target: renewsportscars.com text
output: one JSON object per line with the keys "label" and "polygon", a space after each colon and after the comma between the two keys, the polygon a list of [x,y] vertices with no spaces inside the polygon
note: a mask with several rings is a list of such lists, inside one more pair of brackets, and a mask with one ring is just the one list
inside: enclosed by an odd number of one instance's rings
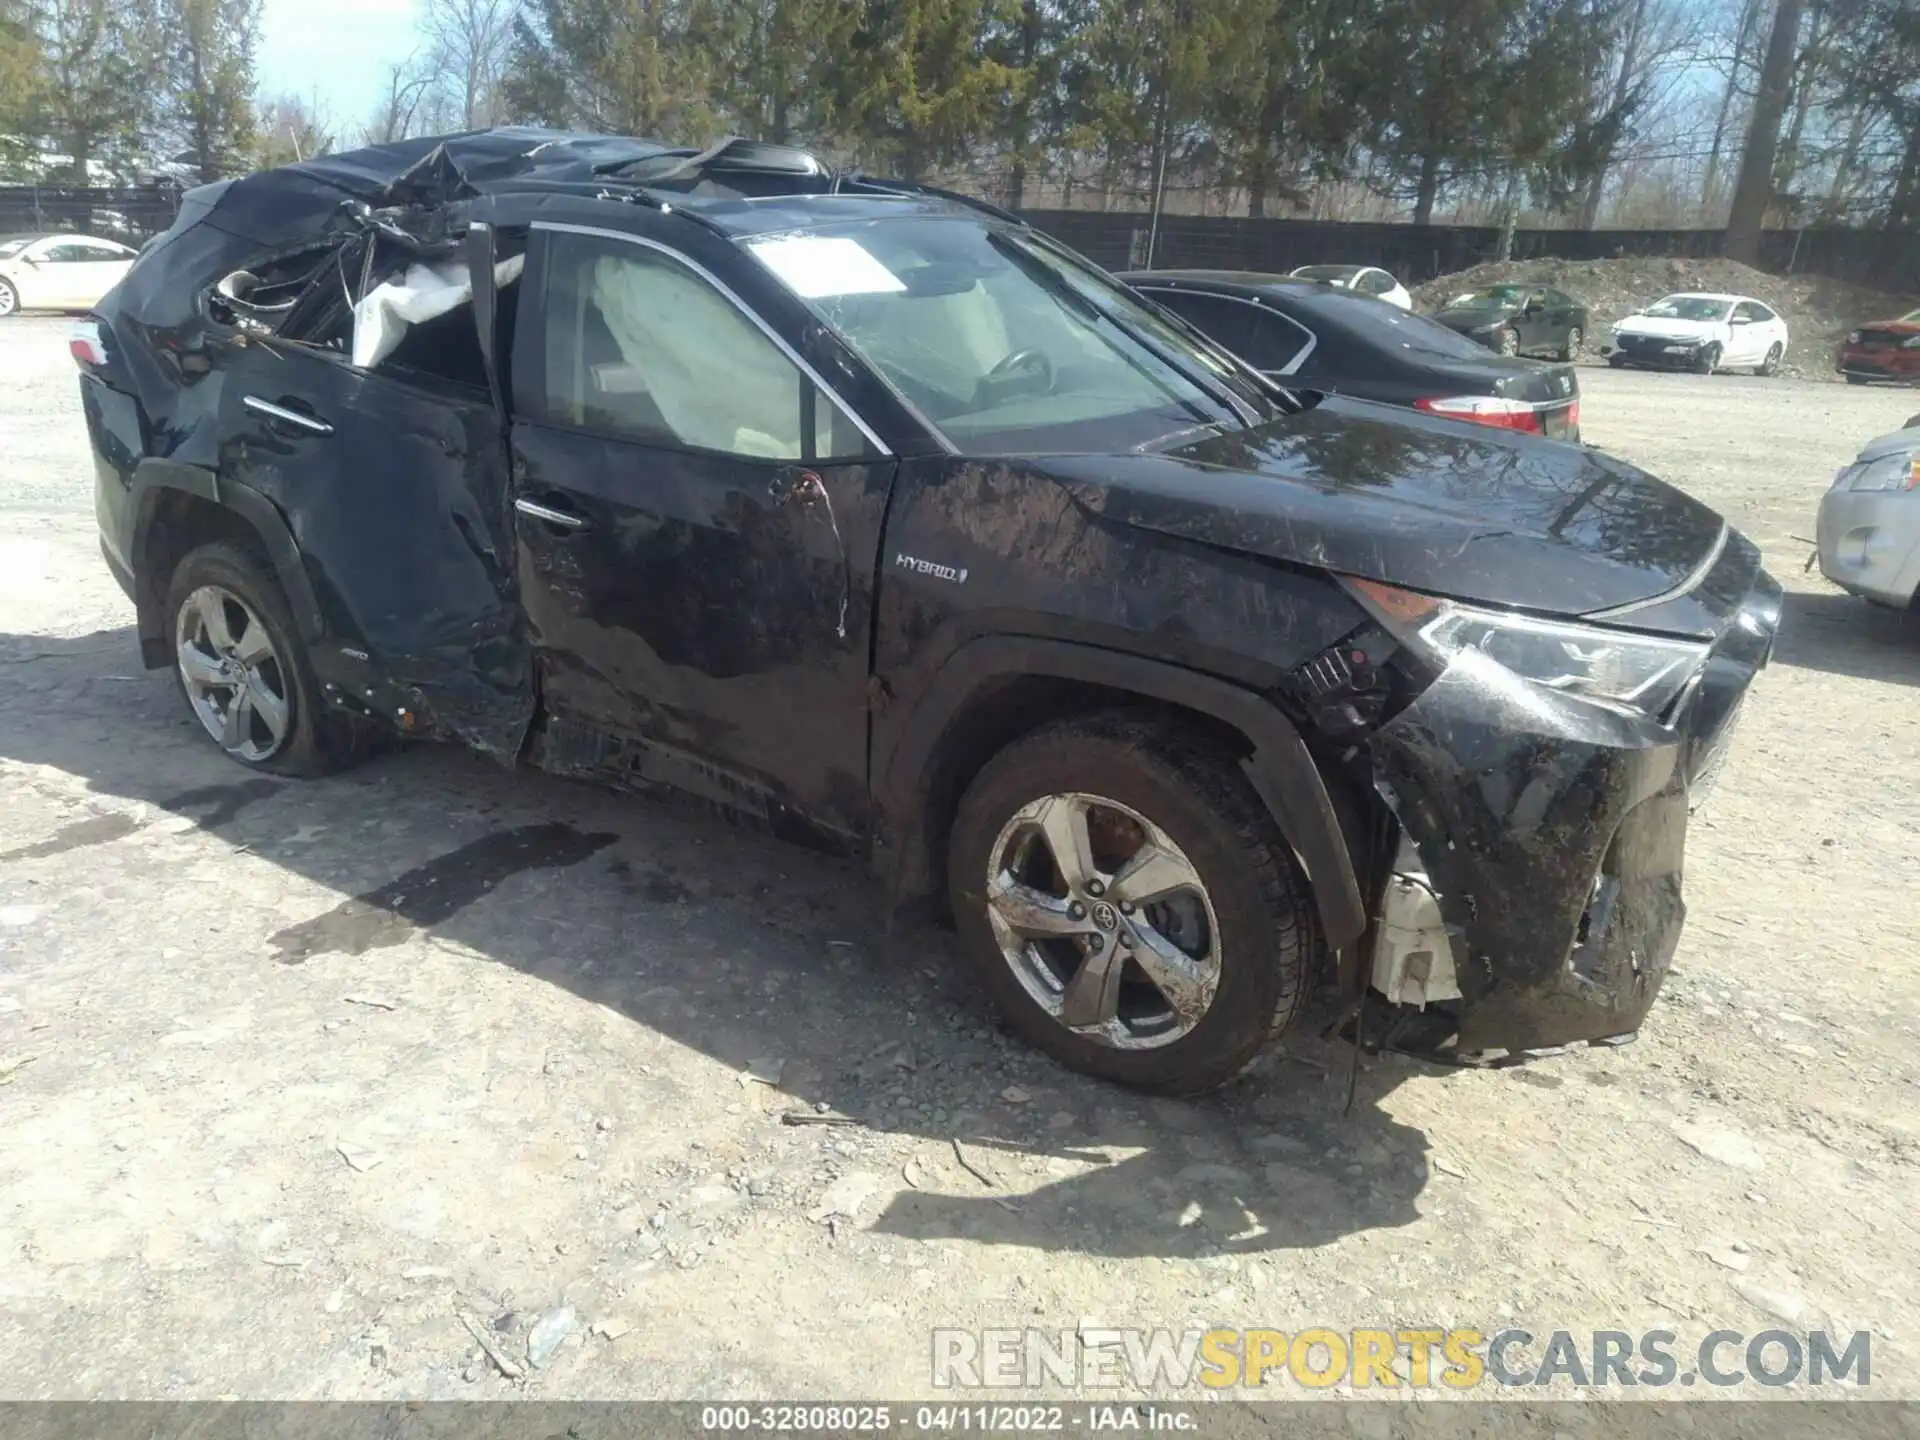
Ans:
{"label": "renewsportscars.com text", "polygon": [[1824,1332],[1715,1330],[1692,1342],[1668,1330],[1534,1333],[1513,1328],[1489,1333],[1469,1328],[1329,1329],[1279,1330],[1096,1328],[935,1330],[932,1335],[932,1384],[940,1389],[1069,1387],[1075,1389],[1175,1389],[1195,1385],[1214,1391],[1288,1384],[1316,1390],[1345,1384],[1354,1389],[1472,1389],[1484,1386],[1653,1388],[1871,1384],[1871,1335],[1863,1330],[1840,1336]]}

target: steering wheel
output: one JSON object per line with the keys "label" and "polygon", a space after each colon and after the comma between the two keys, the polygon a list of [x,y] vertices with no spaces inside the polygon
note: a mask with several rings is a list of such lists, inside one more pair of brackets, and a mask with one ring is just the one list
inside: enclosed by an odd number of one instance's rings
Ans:
{"label": "steering wheel", "polygon": [[1017,392],[1028,388],[1023,382],[1038,381],[1033,393],[1048,394],[1054,389],[1055,373],[1051,360],[1041,350],[1030,348],[1010,353],[998,362],[980,379],[975,398],[980,399],[996,391]]}

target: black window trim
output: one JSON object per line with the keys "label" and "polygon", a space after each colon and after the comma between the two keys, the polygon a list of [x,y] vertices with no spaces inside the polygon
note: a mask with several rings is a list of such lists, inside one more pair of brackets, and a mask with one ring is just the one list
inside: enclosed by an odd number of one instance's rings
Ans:
{"label": "black window trim", "polygon": [[[574,234],[629,243],[655,252],[688,270],[718,293],[769,340],[854,425],[881,459],[894,459],[894,452],[856,410],[760,315],[708,268],[676,248],[651,238],[609,228],[567,222],[535,220],[529,228],[550,232]],[[544,317],[546,297],[542,292],[540,302]],[[561,426],[571,432],[579,427]]]}
{"label": "black window trim", "polygon": [[1157,294],[1177,294],[1200,295],[1247,306],[1266,316],[1277,319],[1303,333],[1307,338],[1307,343],[1284,368],[1260,372],[1271,375],[1295,376],[1317,347],[1319,335],[1310,327],[1259,300],[1211,289],[1164,284],[1136,283],[1128,287],[1151,297]]}

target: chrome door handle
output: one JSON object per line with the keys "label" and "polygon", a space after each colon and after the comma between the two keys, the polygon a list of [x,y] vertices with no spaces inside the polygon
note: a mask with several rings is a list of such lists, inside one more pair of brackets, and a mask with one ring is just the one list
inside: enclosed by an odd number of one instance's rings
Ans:
{"label": "chrome door handle", "polygon": [[314,415],[301,415],[300,411],[290,411],[286,405],[275,405],[271,399],[262,399],[258,396],[242,396],[239,401],[257,415],[264,415],[270,420],[279,420],[284,424],[289,424],[316,436],[330,436],[334,430],[326,421]]}
{"label": "chrome door handle", "polygon": [[526,498],[517,498],[513,504],[517,512],[532,518],[570,530],[577,530],[585,527],[588,521],[579,514],[554,508]]}
{"label": "chrome door handle", "polygon": [[299,428],[316,435],[331,435],[334,431],[332,425],[314,416],[281,406],[252,395],[242,396],[242,402],[245,407],[269,419]]}

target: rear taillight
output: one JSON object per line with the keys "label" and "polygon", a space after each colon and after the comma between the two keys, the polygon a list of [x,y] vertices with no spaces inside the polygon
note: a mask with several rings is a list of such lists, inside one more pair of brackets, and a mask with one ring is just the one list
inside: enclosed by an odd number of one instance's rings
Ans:
{"label": "rear taillight", "polygon": [[1580,402],[1577,397],[1571,401],[1566,414],[1566,419],[1569,430],[1577,430],[1580,422]]}
{"label": "rear taillight", "polygon": [[1544,427],[1539,409],[1530,402],[1495,396],[1463,396],[1457,397],[1419,399],[1414,408],[1437,416],[1505,429],[1533,433],[1543,433]]}
{"label": "rear taillight", "polygon": [[100,328],[95,322],[87,321],[75,325],[69,336],[69,350],[76,362],[84,368],[104,367],[108,361]]}

